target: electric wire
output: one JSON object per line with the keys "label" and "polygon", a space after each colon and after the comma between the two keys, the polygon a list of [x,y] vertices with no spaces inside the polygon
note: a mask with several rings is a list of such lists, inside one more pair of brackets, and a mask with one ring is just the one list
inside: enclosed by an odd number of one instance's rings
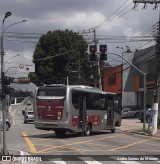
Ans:
{"label": "electric wire", "polygon": [[91,28],[92,29],[100,28],[105,22],[109,21],[111,17],[119,11],[124,5],[125,4],[126,4],[128,0],[127,0],[123,3],[122,4],[115,12],[114,12],[107,18],[102,22],[98,24],[100,25],[96,25],[95,27]]}

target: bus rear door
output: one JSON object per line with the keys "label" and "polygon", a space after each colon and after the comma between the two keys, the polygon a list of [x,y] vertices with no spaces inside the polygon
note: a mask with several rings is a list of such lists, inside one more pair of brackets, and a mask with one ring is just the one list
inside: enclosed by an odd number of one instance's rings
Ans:
{"label": "bus rear door", "polygon": [[79,92],[78,95],[78,104],[79,114],[78,129],[82,129],[83,133],[85,131],[86,123],[86,95],[82,93]]}

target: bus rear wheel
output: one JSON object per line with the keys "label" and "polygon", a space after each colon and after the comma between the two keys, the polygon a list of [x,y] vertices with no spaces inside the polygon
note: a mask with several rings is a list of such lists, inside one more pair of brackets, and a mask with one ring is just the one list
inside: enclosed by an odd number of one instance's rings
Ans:
{"label": "bus rear wheel", "polygon": [[113,129],[111,129],[111,133],[115,133],[115,128]]}
{"label": "bus rear wheel", "polygon": [[84,136],[88,136],[91,135],[91,125],[88,124],[86,127],[85,131],[84,132]]}
{"label": "bus rear wheel", "polygon": [[56,137],[57,136],[64,136],[65,135],[65,131],[55,130]]}

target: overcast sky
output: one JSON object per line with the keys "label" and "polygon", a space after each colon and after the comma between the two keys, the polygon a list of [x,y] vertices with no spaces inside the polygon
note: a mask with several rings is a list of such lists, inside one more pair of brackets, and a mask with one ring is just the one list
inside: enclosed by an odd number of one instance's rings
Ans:
{"label": "overcast sky", "polygon": [[[5,58],[6,64],[6,69],[9,67],[13,67],[23,62],[29,62],[32,58],[36,43],[37,43],[40,36],[48,31],[52,31],[60,29],[63,30],[67,29],[72,30],[75,32],[86,32],[90,29],[96,27],[96,33],[99,44],[107,44],[109,52],[121,53],[123,49],[118,49],[115,47],[122,47],[129,46],[133,52],[136,49],[142,49],[155,43],[150,41],[150,44],[145,44],[148,43],[143,41],[137,42],[132,42],[134,41],[126,42],[125,37],[146,36],[153,36],[153,30],[154,24],[158,22],[159,18],[159,8],[153,10],[155,6],[154,4],[150,4],[143,10],[144,4],[139,4],[136,9],[132,10],[134,6],[133,0],[0,0],[0,27],[2,27],[2,21],[6,12],[8,11],[12,12],[12,15],[6,19],[4,27],[6,27],[13,23],[18,22],[28,17],[29,21],[14,25],[7,29],[4,38],[4,46],[6,54]],[[112,63],[117,62],[122,60],[110,55],[108,57],[108,61]],[[12,69],[8,70],[8,74],[11,74],[15,76],[20,76],[16,69]],[[90,40],[90,36],[94,36],[91,32],[88,37],[85,33],[85,37],[89,43]],[[117,36],[121,36],[122,38],[118,40]],[[22,55],[15,57],[11,58],[12,56],[16,56],[18,54]],[[15,62],[14,64],[11,62]]]}

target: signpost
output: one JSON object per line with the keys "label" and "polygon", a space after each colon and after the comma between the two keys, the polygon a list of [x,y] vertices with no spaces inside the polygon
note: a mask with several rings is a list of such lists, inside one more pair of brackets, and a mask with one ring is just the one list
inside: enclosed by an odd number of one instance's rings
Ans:
{"label": "signpost", "polygon": [[18,67],[18,72],[35,72],[35,64],[31,63],[32,64],[19,64]]}

